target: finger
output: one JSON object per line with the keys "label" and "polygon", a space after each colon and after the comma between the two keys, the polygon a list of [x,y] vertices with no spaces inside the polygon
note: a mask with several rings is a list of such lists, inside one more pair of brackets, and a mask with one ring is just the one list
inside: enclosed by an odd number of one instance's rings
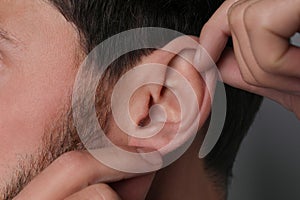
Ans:
{"label": "finger", "polygon": [[233,52],[229,50],[226,50],[218,63],[222,79],[223,82],[233,87],[237,88],[253,93],[269,98],[279,103],[289,109],[291,108],[290,103],[289,103],[291,95],[277,90],[267,88],[259,87],[249,84],[245,81],[244,80],[240,72],[238,63],[237,62],[235,58],[235,56]]}
{"label": "finger", "polygon": [[299,94],[300,89],[300,79],[268,73],[262,70],[258,65],[253,59],[251,51],[247,52],[247,47],[243,48],[237,40],[233,32],[233,41],[234,47],[235,57],[238,63],[240,72],[243,79],[248,85],[256,86],[258,87],[272,89],[279,90],[285,93]]}
{"label": "finger", "polygon": [[89,150],[89,151],[95,158],[111,168],[121,171],[126,172],[138,174],[139,173],[147,173],[159,170],[163,166],[163,162],[161,154],[157,151],[149,148],[142,147],[138,147],[133,151],[129,151],[128,148],[124,149],[114,147],[110,148],[105,148],[101,149]]}
{"label": "finger", "polygon": [[[248,67],[248,65],[245,60],[242,53],[241,48],[235,35],[235,33],[233,33],[232,40],[235,48],[234,49],[234,53],[235,57],[234,57],[239,65],[239,69],[242,76],[243,80],[249,84],[253,85],[254,86],[258,86],[258,83],[254,76],[252,72]],[[227,56],[223,56],[223,59],[227,58],[225,57]]]}
{"label": "finger", "polygon": [[249,0],[237,3],[232,6],[228,16],[230,26],[232,30],[232,34],[234,49],[238,63],[239,63],[242,76],[244,80],[249,84],[256,86],[292,92],[296,92],[300,91],[300,86],[294,83],[299,83],[298,79],[270,73],[263,70],[259,65],[254,57],[249,38],[245,26],[244,21],[244,17],[246,10],[257,2],[257,0]]}
{"label": "finger", "polygon": [[259,65],[264,70],[270,73],[279,74],[300,78],[300,71],[299,69],[300,65],[299,61],[300,55],[300,48],[291,45],[289,42],[290,37],[300,30],[300,1],[298,0],[281,1],[277,0],[265,0],[263,1],[258,1],[246,9],[244,18],[245,24],[249,37],[253,51],[253,53]]}
{"label": "finger", "polygon": [[102,200],[121,200],[121,199],[115,191],[110,187],[106,184],[101,183],[99,184],[93,185],[86,188],[64,199],[67,200],[89,200],[93,199]]}
{"label": "finger", "polygon": [[239,1],[232,5],[229,11],[228,12],[228,20],[232,33],[232,38],[234,49],[235,55],[240,67],[241,73],[244,79],[247,83],[251,83],[253,85],[258,85],[253,68],[258,68],[257,64],[252,54],[249,39],[246,31],[245,26],[243,21],[244,11],[247,7],[247,6],[258,0],[245,0],[243,1]]}
{"label": "finger", "polygon": [[[199,40],[200,44],[204,47],[215,63],[218,60],[222,52],[226,45],[229,36],[231,35],[227,19],[227,13],[230,7],[236,0],[226,0],[220,7],[213,15],[204,26],[202,29]],[[198,62],[202,61],[201,56],[201,52],[197,52],[195,56],[195,62],[199,61]],[[195,66],[199,66],[199,62],[198,64]]]}
{"label": "finger", "polygon": [[63,199],[78,191],[87,186],[99,182],[105,182],[116,181],[132,177],[135,175],[127,173],[120,172],[105,166],[95,159],[87,152],[77,152],[69,152],[63,155],[56,160],[47,168],[32,181],[15,199],[18,200],[25,200],[29,199],[34,200],[39,200],[41,199],[46,200],[59,199]]}

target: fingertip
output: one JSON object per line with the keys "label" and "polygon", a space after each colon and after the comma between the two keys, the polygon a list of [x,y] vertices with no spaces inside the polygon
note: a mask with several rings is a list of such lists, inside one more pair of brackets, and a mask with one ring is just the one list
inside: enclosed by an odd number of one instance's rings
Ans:
{"label": "fingertip", "polygon": [[249,91],[252,87],[252,86],[246,83],[242,76],[239,65],[235,57],[235,55],[232,49],[228,48],[227,48],[222,55],[217,65],[220,72],[220,81],[221,81],[233,87]]}
{"label": "fingertip", "polygon": [[206,50],[210,55],[215,62],[217,62],[222,52],[225,47],[229,37],[231,36],[231,34],[228,21],[227,13],[230,8],[235,2],[235,0],[229,0],[224,2],[203,27],[201,32],[199,41],[200,43]]}

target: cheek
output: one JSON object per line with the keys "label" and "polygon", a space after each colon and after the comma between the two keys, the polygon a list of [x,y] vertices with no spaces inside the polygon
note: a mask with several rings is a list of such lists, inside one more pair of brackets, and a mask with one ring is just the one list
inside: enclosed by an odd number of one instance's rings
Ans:
{"label": "cheek", "polygon": [[21,71],[15,70],[11,70],[6,74],[8,78],[5,85],[2,85],[0,92],[0,155],[1,160],[0,163],[4,162],[12,163],[17,160],[17,155],[32,154],[41,144],[41,139],[45,132],[45,126],[50,124],[52,120],[62,114],[62,109],[65,109],[67,101],[69,103],[70,90],[76,73],[71,71],[69,66],[63,64],[56,67],[55,66],[39,65],[33,65],[29,68]]}
{"label": "cheek", "polygon": [[4,46],[0,49],[4,52],[4,70],[0,70],[0,177],[5,174],[9,174],[11,168],[15,168],[17,160],[24,156],[34,153],[41,145],[41,139],[45,133],[45,128],[57,121],[53,121],[63,114],[63,109],[67,109],[67,102],[70,102],[70,92],[76,75],[74,52],[78,46],[77,41],[78,40],[77,33],[58,11],[47,4],[36,4],[35,1],[18,1],[21,4],[16,4],[16,1],[7,1],[8,7],[4,6],[4,10],[1,8],[1,26],[10,32],[14,33],[22,43],[18,48],[11,48]]}

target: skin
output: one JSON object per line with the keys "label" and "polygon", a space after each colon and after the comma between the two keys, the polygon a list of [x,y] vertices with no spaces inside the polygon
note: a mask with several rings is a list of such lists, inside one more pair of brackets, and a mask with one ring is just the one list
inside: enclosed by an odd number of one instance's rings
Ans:
{"label": "skin", "polygon": [[[18,161],[17,157],[21,157],[34,152],[41,143],[45,127],[62,109],[68,98],[69,91],[76,73],[75,69],[77,45],[77,36],[72,27],[66,23],[62,16],[61,16],[48,6],[44,6],[41,2],[33,1],[0,1],[0,26],[13,37],[15,41],[9,41],[5,38],[0,39],[1,56],[0,67],[0,108],[1,112],[0,117],[0,133],[1,137],[0,154],[1,159],[0,170],[1,178],[5,175],[11,176],[6,170],[16,165]],[[71,51],[64,51],[67,47]],[[57,33],[57,29],[63,30]]]}
{"label": "skin", "polygon": [[[252,0],[238,1],[232,0],[228,0],[221,6],[203,28],[200,37],[200,42],[206,49],[218,65],[224,82],[235,87],[245,90],[273,99],[292,112],[300,119],[300,110],[299,81],[300,76],[299,63],[300,49],[290,44],[288,39],[296,33],[300,31],[300,8],[300,0],[294,0],[282,1],[264,0],[258,1]],[[230,35],[232,37],[234,48],[223,51],[227,40]],[[212,42],[217,40],[218,43]]]}
{"label": "skin", "polygon": [[[182,183],[182,190],[178,198],[198,199],[200,195],[208,199],[218,199],[219,195],[204,171],[204,162],[196,157],[204,134],[201,134],[185,155],[169,167],[159,172],[155,180],[154,173],[140,175],[121,172],[108,168],[93,158],[89,153],[81,151],[80,142],[73,130],[66,129],[70,125],[69,112],[71,91],[76,76],[77,68],[84,57],[80,48],[78,32],[56,9],[43,1],[0,0],[0,26],[1,30],[0,47],[0,165],[0,187],[1,195],[8,191],[5,195],[8,200],[15,194],[17,199],[45,199],[89,199],[93,198],[110,200],[121,199],[145,199],[150,188],[149,198],[160,199],[152,196],[168,185],[160,198],[174,198],[173,188],[179,188],[178,183]],[[128,140],[116,127],[112,120],[111,128],[108,135],[114,142],[130,151],[136,151],[136,146],[127,144]],[[136,93],[131,105],[138,105],[139,100],[152,92],[158,92],[157,88],[149,86]],[[189,73],[185,68],[184,76],[189,80],[196,80],[192,85],[200,91],[197,97],[203,100],[202,95],[203,89],[199,83],[200,78],[193,73]],[[169,102],[174,97],[168,91],[159,99],[176,106],[176,102]],[[183,70],[175,63],[186,64],[175,59],[171,63],[178,71]],[[19,182],[12,178],[19,174],[27,180]],[[146,63],[161,56],[154,54],[150,58],[142,59]],[[134,115],[135,106],[131,108],[133,119],[140,120],[138,115]],[[172,112],[167,115],[172,120],[178,120],[173,114],[179,112]],[[138,146],[156,148],[141,141]],[[185,182],[192,177],[198,177],[189,185]],[[190,191],[187,195],[184,191],[188,187]],[[209,105],[204,113],[209,114]],[[172,175],[173,179],[169,178],[166,173]],[[26,171],[31,171],[27,177]],[[12,191],[6,189],[11,186]],[[156,183],[151,187],[152,181]],[[185,171],[180,170],[185,166]],[[186,165],[188,159],[190,164]],[[14,184],[19,187],[14,188]],[[141,94],[141,98],[137,97]]]}
{"label": "skin", "polygon": [[[76,67],[80,62],[79,38],[76,31],[56,9],[41,1],[0,1],[0,25],[6,35],[0,40],[1,56],[0,75],[1,79],[0,106],[1,113],[0,118],[0,132],[1,136],[0,155],[0,175],[2,180],[0,188],[4,189],[20,166],[20,162],[26,162],[25,167],[20,169],[25,171],[30,165],[30,159],[26,159],[29,155],[35,158],[39,149],[43,147],[43,139],[48,132],[45,133],[45,129],[64,112],[69,102],[70,93],[76,74]],[[54,162],[35,179],[18,195],[17,199],[63,199],[94,183],[124,179],[133,175],[123,174],[103,166],[95,160],[86,152],[71,152],[62,156]],[[83,192],[94,193],[95,188],[104,191],[104,196],[115,199],[117,195],[106,185],[99,184]],[[69,187],[58,187],[60,183],[65,186],[66,179],[67,172],[78,173],[79,167],[82,172],[79,176],[67,176],[75,178],[69,182]],[[53,182],[54,186],[47,189],[41,189],[46,182],[48,186]],[[81,162],[86,163],[86,168],[81,169]],[[60,134],[56,132],[52,134]]]}
{"label": "skin", "polygon": [[[56,9],[41,1],[4,1],[0,2],[0,24],[4,37],[0,40],[1,56],[0,75],[1,79],[0,106],[1,113],[0,118],[0,130],[1,138],[0,153],[1,161],[0,166],[1,188],[4,189],[20,164],[20,160],[26,160],[29,154],[35,156],[43,143],[45,128],[60,116],[69,102],[70,91],[72,87],[80,60],[79,38],[76,31]],[[17,199],[63,199],[90,184],[100,181],[117,180],[130,177],[130,175],[122,174],[104,167],[86,153],[76,152],[71,152],[62,156],[33,181],[18,195]],[[65,187],[63,192],[59,192],[63,187],[57,187],[59,183],[63,184],[67,179],[61,176],[67,172],[78,172],[78,161],[86,163],[87,167],[83,169],[79,177],[73,176],[69,188]],[[109,189],[99,184],[100,190],[107,191],[104,196],[111,196],[115,199],[116,195]],[[57,186],[41,191],[41,185],[50,185],[51,181]],[[30,167],[29,163],[26,167]]]}
{"label": "skin", "polygon": [[[59,136],[59,132],[45,132],[45,127],[49,127],[61,116],[65,119],[64,113],[69,102],[69,97],[76,73],[76,67],[81,61],[78,35],[74,27],[70,24],[51,6],[41,1],[9,1],[1,0],[0,5],[0,27],[10,33],[11,39],[5,37],[0,40],[0,133],[1,137],[0,154],[0,174],[2,181],[0,188],[4,188],[9,181],[15,171],[20,165],[20,161],[30,155],[38,155],[37,151],[42,147],[45,134],[53,134]],[[196,142],[183,157],[170,166],[158,172],[154,180],[154,174],[148,174],[136,178],[137,174],[122,173],[107,167],[97,161],[86,152],[74,151],[61,155],[34,178],[30,182],[15,199],[73,199],[94,198],[115,200],[121,196],[125,199],[144,199],[152,182],[148,198],[174,199],[174,188],[181,188],[176,198],[198,199],[200,195],[205,199],[219,199],[220,196],[203,170],[203,162],[196,158],[202,138],[201,133]],[[243,60],[241,54],[257,57],[261,54],[256,53],[260,48],[255,47],[241,51],[237,46],[246,44],[245,39],[251,42],[257,37],[263,37],[265,32],[258,35],[254,33],[249,34],[251,39],[244,36],[246,32],[251,32],[251,23],[246,25],[241,33],[232,34],[238,25],[237,19],[229,16],[243,16],[235,13],[243,13],[249,5],[254,6],[269,7],[268,0],[260,4],[249,4],[253,1],[246,1],[235,3],[229,0],[221,7],[205,27],[199,40],[217,62],[221,56],[219,64],[225,82],[237,87],[268,96],[280,102],[299,116],[298,88],[284,88],[290,84],[276,85],[273,81],[267,82],[273,78],[272,74],[286,78],[290,71],[297,78],[299,73],[297,69],[284,68],[273,68],[274,60],[266,60],[271,63],[265,64],[258,58],[256,63],[259,68],[249,69],[250,64],[247,58]],[[277,41],[279,50],[290,46],[285,42],[294,29],[287,33],[283,33],[270,23],[276,33],[283,34]],[[266,82],[250,82],[255,78],[247,78],[246,70],[250,70],[253,77],[260,76],[262,71],[256,69],[264,69],[268,65],[272,67],[262,72],[268,74]],[[226,40],[229,35],[233,36],[235,48],[236,60],[232,51],[227,51],[222,55]],[[300,12],[292,9],[285,8],[286,19],[293,13]],[[293,26],[299,27],[299,21],[291,24],[285,23],[285,30]],[[241,73],[233,73],[237,76],[232,76],[232,69],[228,66],[233,66],[241,70]],[[284,67],[286,62],[295,62],[295,59],[279,59]],[[220,41],[220,45],[216,47],[210,42],[210,38],[214,38],[214,41]],[[292,49],[287,57],[291,58],[299,51]],[[111,138],[116,137],[118,130],[113,130]],[[189,182],[193,177],[197,177],[193,182]],[[228,13],[229,23],[225,20]],[[209,38],[207,33],[214,33]],[[157,197],[158,192],[163,196]],[[121,144],[123,139],[118,138]]]}

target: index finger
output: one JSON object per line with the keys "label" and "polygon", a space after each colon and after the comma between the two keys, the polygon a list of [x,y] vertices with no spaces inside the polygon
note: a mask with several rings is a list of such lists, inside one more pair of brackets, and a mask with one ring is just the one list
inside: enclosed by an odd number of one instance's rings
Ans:
{"label": "index finger", "polygon": [[[226,45],[228,38],[231,34],[227,18],[227,14],[230,7],[238,0],[226,0],[220,7],[213,15],[209,20],[204,26],[201,32],[199,41],[200,43],[206,50],[213,60],[215,62],[217,62]],[[198,60],[202,60],[200,59],[198,58]]]}
{"label": "index finger", "polygon": [[101,182],[113,182],[131,178],[137,176],[137,174],[126,173],[115,170],[108,167],[104,165],[97,160],[91,155],[87,152],[77,152],[69,152],[63,155],[56,160],[47,168],[32,181],[15,199],[16,200],[26,199],[37,200],[44,199],[42,200],[63,199],[77,192],[90,185]]}

